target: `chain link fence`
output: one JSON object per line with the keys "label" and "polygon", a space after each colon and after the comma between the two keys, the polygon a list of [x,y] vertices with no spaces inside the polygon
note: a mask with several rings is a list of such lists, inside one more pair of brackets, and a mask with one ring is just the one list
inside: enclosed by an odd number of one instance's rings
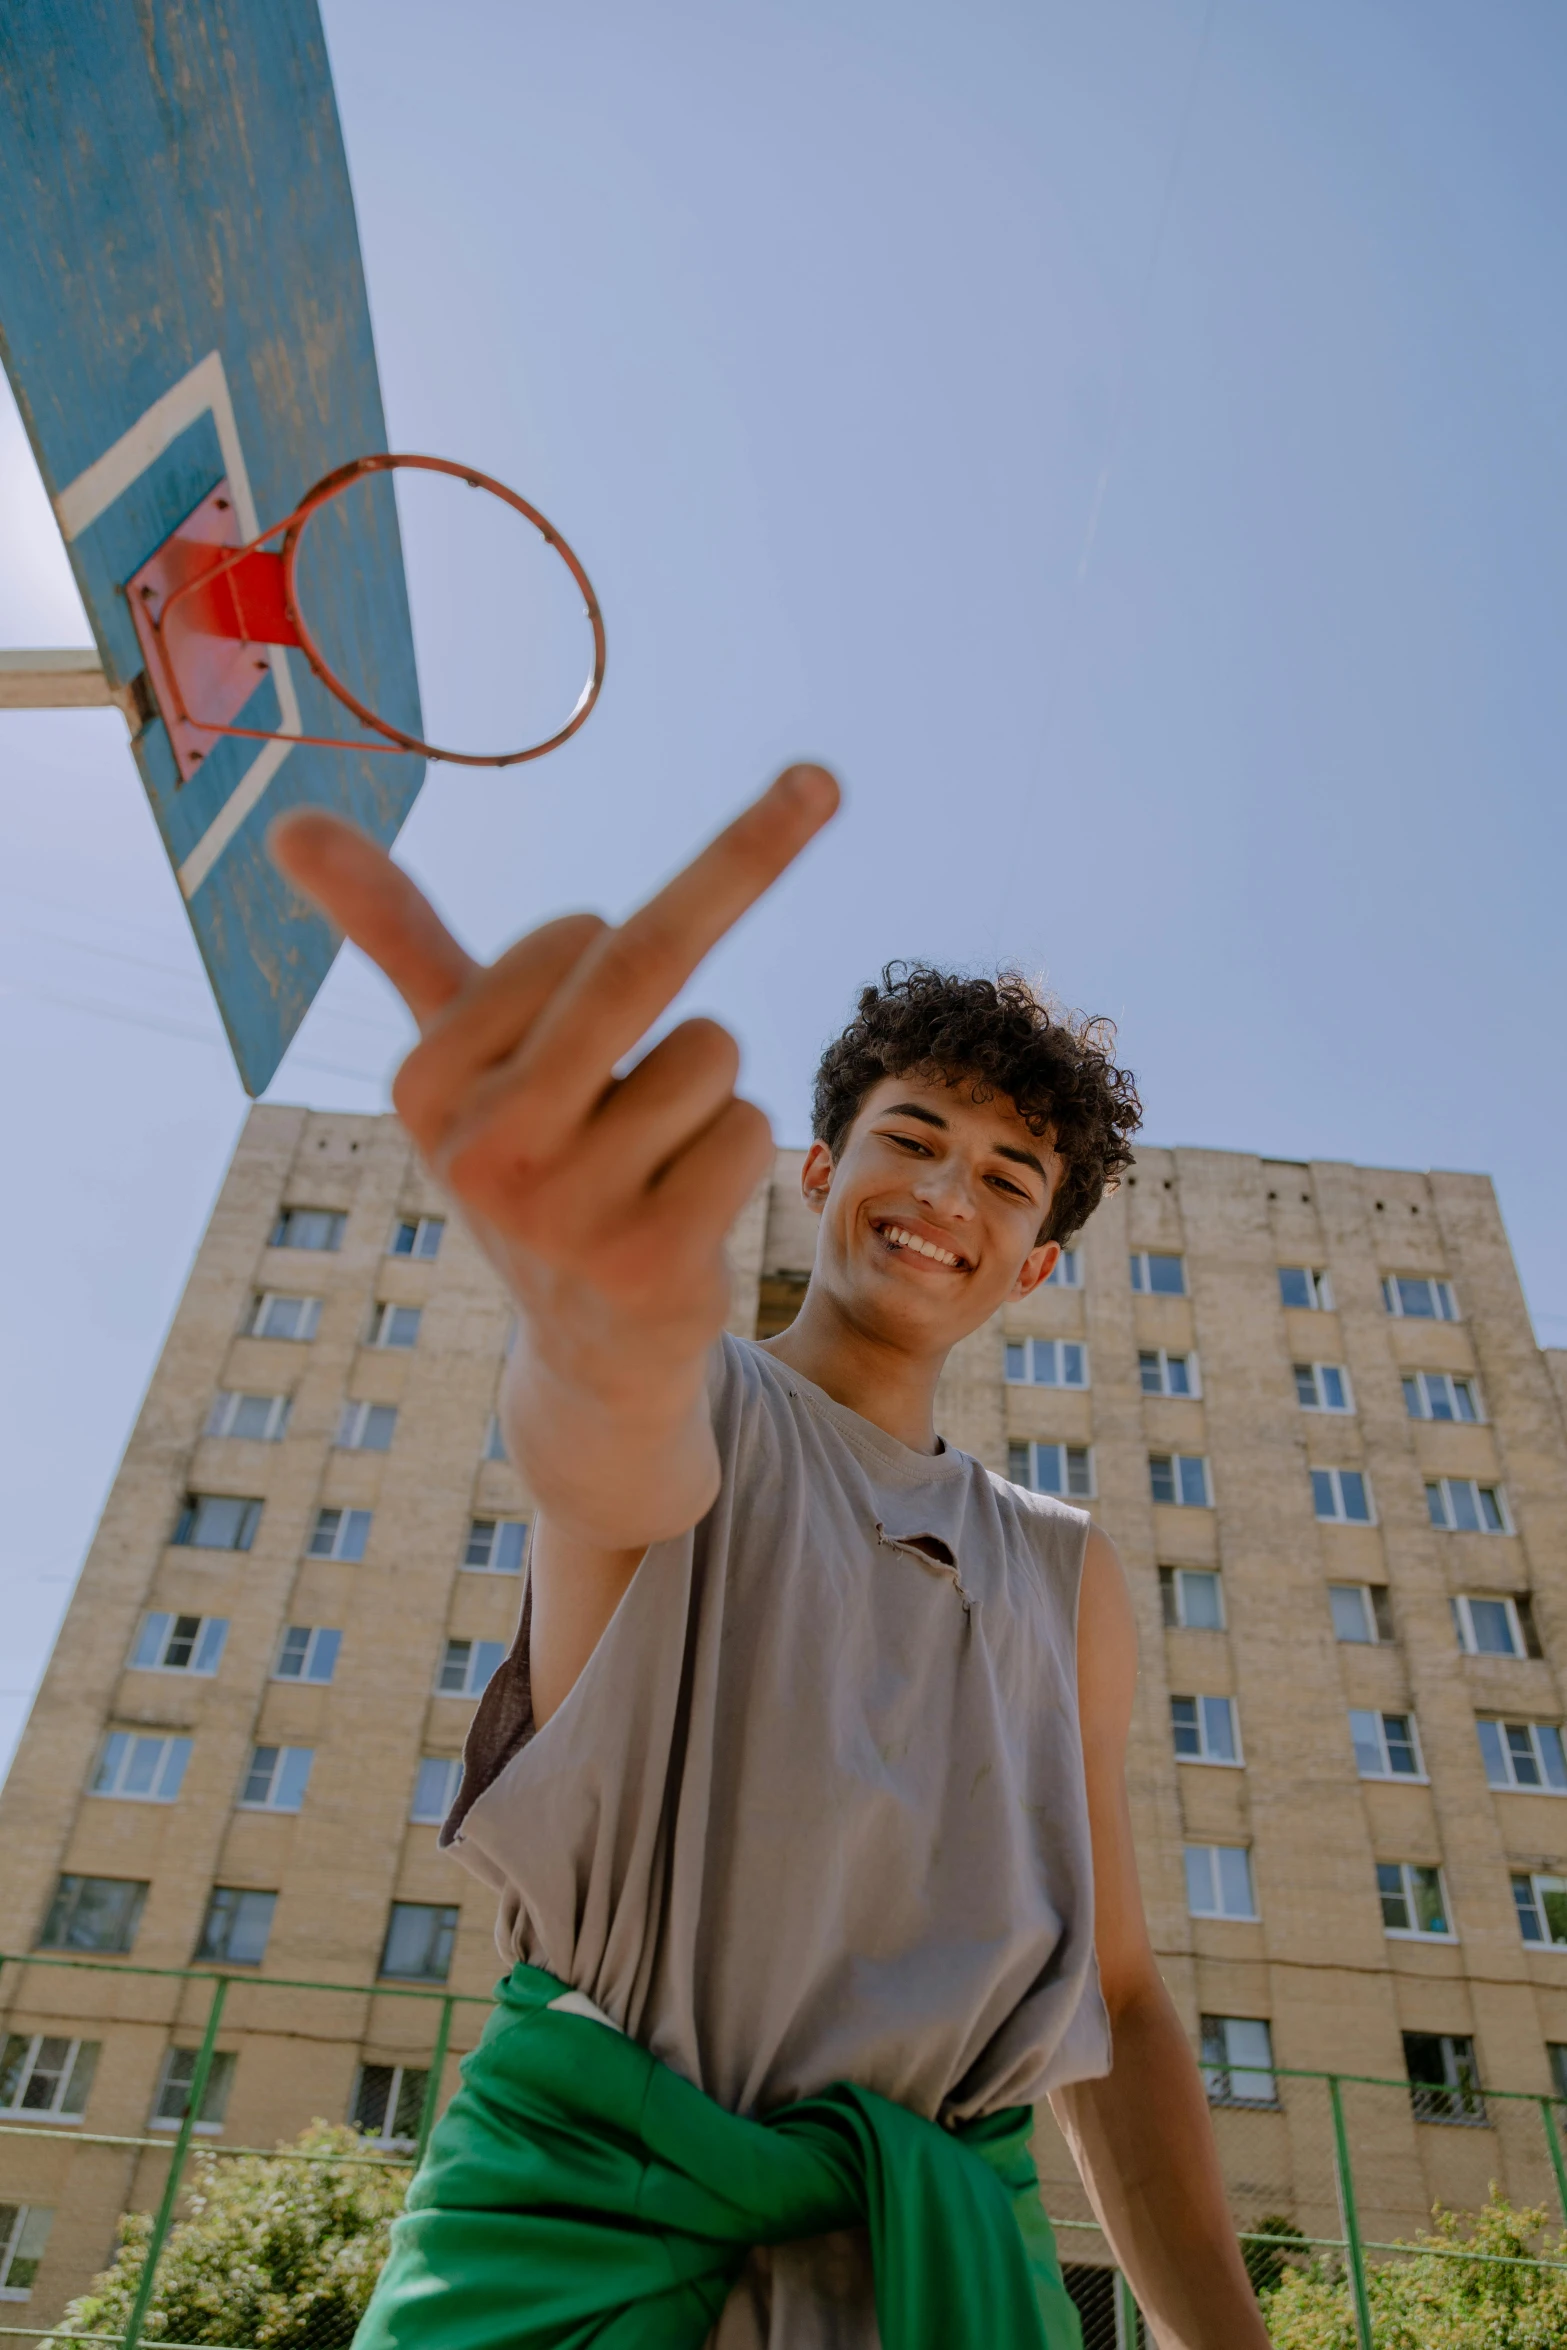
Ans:
{"label": "chain link fence", "polygon": [[[217,2343],[253,2350],[348,2350],[408,2183],[491,2001],[416,1985],[346,1985],[0,1953],[6,1999],[0,2058],[0,2341],[172,2350]],[[1280,2350],[1404,2350],[1405,2344],[1567,2343],[1567,2186],[1562,2107],[1548,2096],[1274,2069],[1218,2077],[1213,2120],[1242,2250]],[[1138,2350],[1151,2341],[1048,2110],[1035,2135],[1041,2183],[1089,2350]],[[249,2142],[230,2132],[231,2105]]]}

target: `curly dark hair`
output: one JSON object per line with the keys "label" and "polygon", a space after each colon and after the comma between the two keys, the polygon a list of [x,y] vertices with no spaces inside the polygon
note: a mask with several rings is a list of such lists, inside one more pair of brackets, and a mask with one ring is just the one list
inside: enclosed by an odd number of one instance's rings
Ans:
{"label": "curly dark hair", "polygon": [[1049,1134],[1065,1168],[1039,1238],[1064,1242],[1074,1235],[1133,1160],[1130,1142],[1142,1120],[1134,1078],[1110,1059],[1116,1033],[1113,1022],[1076,1013],[1040,995],[1023,974],[1005,969],[992,978],[943,972],[924,963],[885,965],[879,984],[862,989],[855,1018],[823,1054],[813,1089],[813,1133],[837,1159],[866,1094],[884,1077],[916,1074],[951,1084],[970,1083],[975,1101],[1006,1097],[1036,1137]]}

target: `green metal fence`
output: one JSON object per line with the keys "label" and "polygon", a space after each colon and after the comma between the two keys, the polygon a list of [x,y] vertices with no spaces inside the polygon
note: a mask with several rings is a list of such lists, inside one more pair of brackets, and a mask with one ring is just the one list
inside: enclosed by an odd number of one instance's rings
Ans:
{"label": "green metal fence", "polygon": [[[98,2343],[122,2350],[177,2350],[208,2343],[256,2345],[256,2350],[346,2350],[384,2249],[385,2230],[491,2001],[409,1983],[334,1983],[233,1971],[139,1967],[124,1959],[0,1953],[5,2058],[14,2079],[45,2084],[20,2110],[0,2073],[0,2340]],[[1461,2276],[1468,2291],[1505,2274],[1508,2292],[1560,2308],[1560,2327],[1527,2338],[1567,2341],[1567,2241],[1485,2216],[1493,2182],[1516,2207],[1567,2217],[1561,2105],[1547,2095],[1279,2069],[1243,2077],[1252,2093],[1217,2104],[1213,2118],[1238,2233],[1253,2276],[1266,2291],[1294,2271],[1290,2342],[1316,2343],[1308,2322],[1312,2294],[1342,2311],[1338,2338],[1375,2350],[1395,2301]],[[1047,2112],[1036,2137],[1042,2188],[1083,2317],[1086,2350],[1132,2350],[1145,2338],[1138,2312]],[[19,2050],[64,2049],[92,2034],[114,2055],[96,2080],[93,2106],[147,2114],[152,2079],[163,2129],[93,2130],[60,2109],[65,2058],[27,2076]],[[363,2050],[380,2049],[389,2079],[425,2074],[415,2127],[383,2145],[343,2126]],[[230,2142],[210,2116],[209,2088],[220,2077],[237,2081],[266,2145]],[[93,2276],[109,2268],[116,2220],[128,2212],[127,2239],[96,2307],[78,2303]],[[1464,2216],[1431,2233],[1435,2204]],[[187,2060],[169,2094],[172,2049]]]}

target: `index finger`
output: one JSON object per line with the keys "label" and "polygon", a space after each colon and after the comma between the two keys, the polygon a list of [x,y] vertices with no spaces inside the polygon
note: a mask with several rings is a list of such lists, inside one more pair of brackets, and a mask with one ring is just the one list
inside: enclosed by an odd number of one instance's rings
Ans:
{"label": "index finger", "polygon": [[270,853],[284,875],[375,962],[398,990],[422,1031],[466,987],[479,968],[455,939],[409,875],[362,829],[319,808],[298,808],[274,820],[267,837]]}
{"label": "index finger", "polygon": [[815,764],[793,765],[644,906],[592,946],[538,1020],[509,1071],[508,1093],[527,1088],[526,1156],[545,1159],[601,1096],[617,1062],[638,1043],[718,941],[781,875],[837,810],[840,788],[829,771]]}

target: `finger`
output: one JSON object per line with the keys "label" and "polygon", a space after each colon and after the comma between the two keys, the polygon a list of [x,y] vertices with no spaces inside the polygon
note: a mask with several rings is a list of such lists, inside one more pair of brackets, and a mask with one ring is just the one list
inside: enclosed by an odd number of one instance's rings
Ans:
{"label": "finger", "polygon": [[544,1005],[608,925],[597,915],[579,913],[555,918],[512,944],[489,969],[480,971],[468,989],[428,1025],[425,1035],[401,1066],[393,1086],[394,1106],[426,1153],[453,1140],[448,1130],[455,1116],[466,1111],[465,1128],[484,1110],[483,1077],[511,1054]]}
{"label": "finger", "polygon": [[523,1159],[536,1164],[550,1157],[601,1095],[617,1062],[638,1042],[716,943],[781,874],[835,812],[840,797],[836,780],[820,766],[794,766],[785,772],[646,905],[592,948],[538,1021],[518,1055],[513,1110],[515,1141]]}
{"label": "finger", "polygon": [[401,995],[422,1029],[466,987],[480,968],[453,937],[417,886],[378,844],[357,827],[320,809],[300,808],[278,818],[270,828],[267,846],[283,874],[380,967]]}
{"label": "finger", "polygon": [[735,1096],[698,1136],[669,1163],[653,1191],[638,1227],[641,1243],[655,1251],[685,1247],[689,1238],[721,1240],[774,1162],[774,1141],[769,1119],[757,1105]]}

